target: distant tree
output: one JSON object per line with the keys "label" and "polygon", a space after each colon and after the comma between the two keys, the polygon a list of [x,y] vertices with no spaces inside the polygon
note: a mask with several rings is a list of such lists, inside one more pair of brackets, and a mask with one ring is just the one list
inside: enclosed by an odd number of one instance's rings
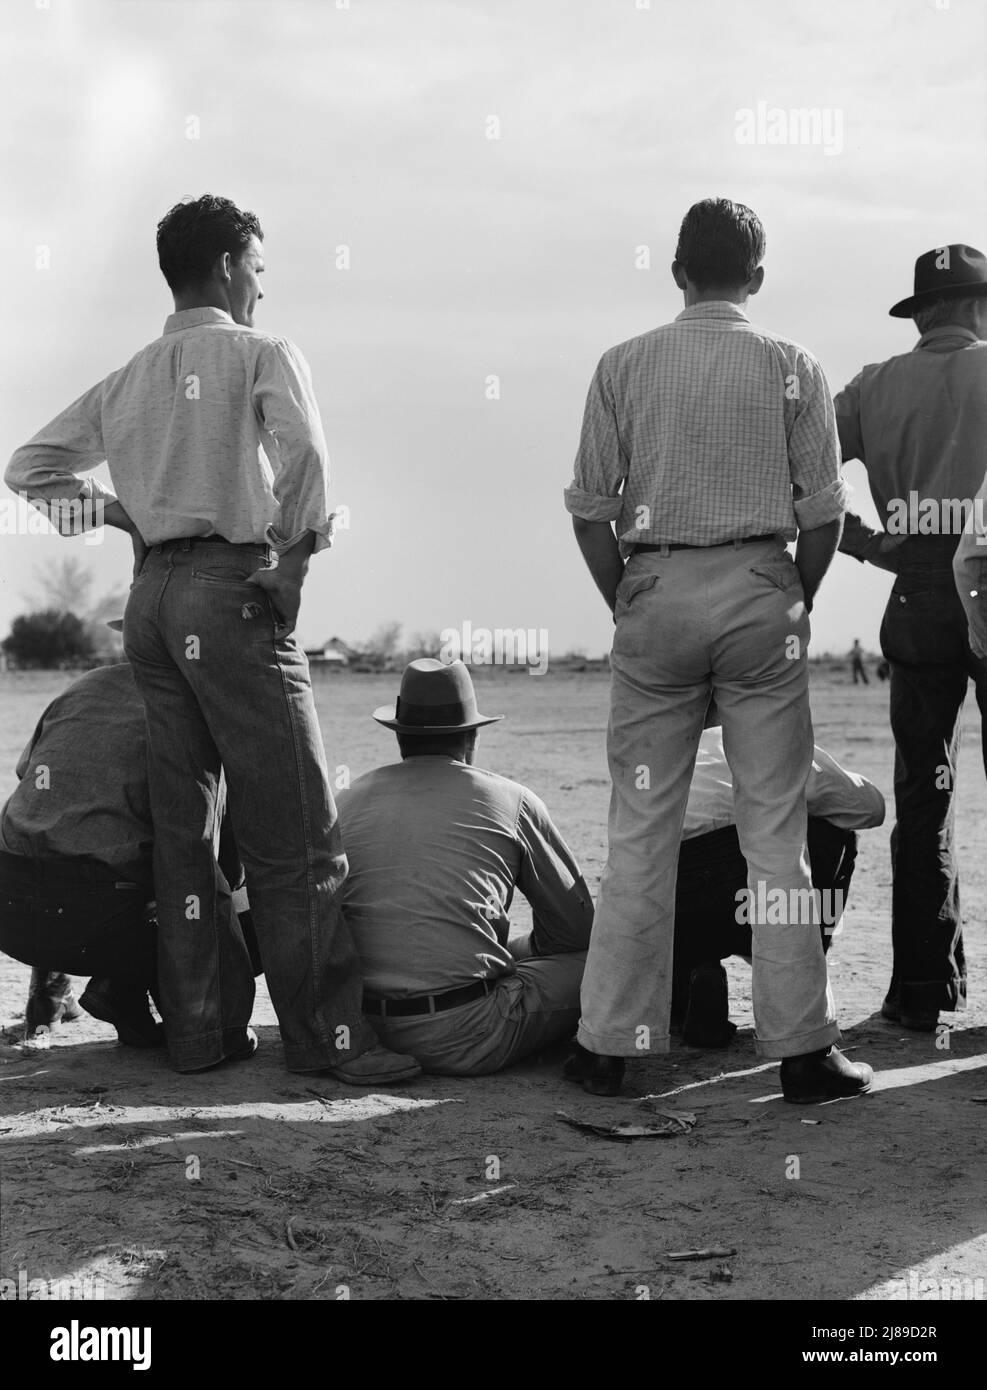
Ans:
{"label": "distant tree", "polygon": [[79,556],[71,556],[48,562],[35,570],[36,590],[27,598],[38,611],[55,611],[61,613],[76,613],[88,618],[92,601],[93,573]]}
{"label": "distant tree", "polygon": [[53,611],[78,615],[88,633],[91,656],[105,662],[122,658],[122,637],[106,626],[107,619],[122,617],[127,600],[127,591],[124,587],[111,590],[96,598],[93,593],[94,575],[81,557],[71,556],[49,562],[35,570],[35,590],[27,597],[34,611]]}
{"label": "distant tree", "polygon": [[363,658],[369,665],[382,666],[394,664],[398,656],[402,624],[394,620],[380,625],[364,645],[361,652]]}
{"label": "distant tree", "polygon": [[94,645],[85,623],[72,613],[49,608],[42,611],[16,617],[12,625],[11,633],[2,643],[3,650],[20,666],[57,667],[63,664],[90,660],[94,654]]}
{"label": "distant tree", "polygon": [[403,654],[405,663],[424,657],[437,657],[442,646],[442,640],[440,634],[433,630],[424,630],[413,633]]}

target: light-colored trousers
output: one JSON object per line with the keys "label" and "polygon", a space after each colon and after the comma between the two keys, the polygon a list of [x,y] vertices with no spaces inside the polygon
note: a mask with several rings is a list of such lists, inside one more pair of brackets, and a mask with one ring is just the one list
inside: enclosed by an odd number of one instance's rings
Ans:
{"label": "light-colored trousers", "polygon": [[807,859],[805,790],[813,753],[806,650],[810,634],[799,573],[782,540],[632,554],[618,589],[608,749],[612,785],[608,862],[603,874],[581,993],[580,1044],[598,1054],[630,1057],[668,1051],[677,859],[697,747],[711,693],[715,694],[734,791],[735,817],[740,845],[748,864],[749,918],[753,926],[753,1004],[759,1053],[768,1058],[802,1055],[839,1041]]}

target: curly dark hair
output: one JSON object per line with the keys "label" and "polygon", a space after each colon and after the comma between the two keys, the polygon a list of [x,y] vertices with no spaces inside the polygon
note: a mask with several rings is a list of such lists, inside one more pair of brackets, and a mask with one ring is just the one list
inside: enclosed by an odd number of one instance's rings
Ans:
{"label": "curly dark hair", "polygon": [[177,293],[193,288],[208,280],[216,259],[227,251],[235,261],[239,259],[249,244],[252,235],[263,241],[263,234],[257,215],[240,209],[230,199],[206,194],[194,200],[185,200],[173,206],[157,225],[157,246],[160,268],[171,290]]}
{"label": "curly dark hair", "polygon": [[713,288],[735,288],[750,280],[764,256],[766,244],[764,229],[758,217],[750,208],[727,199],[711,198],[692,205],[682,221],[675,257],[698,289],[704,291]]}

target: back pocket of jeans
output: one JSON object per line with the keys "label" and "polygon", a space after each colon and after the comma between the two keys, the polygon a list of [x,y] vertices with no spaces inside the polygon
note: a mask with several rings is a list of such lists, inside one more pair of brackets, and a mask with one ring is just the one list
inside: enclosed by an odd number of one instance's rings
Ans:
{"label": "back pocket of jeans", "polygon": [[223,567],[202,569],[193,569],[192,574],[192,580],[213,584],[234,585],[241,585],[245,584],[251,572],[242,568],[234,569]]}

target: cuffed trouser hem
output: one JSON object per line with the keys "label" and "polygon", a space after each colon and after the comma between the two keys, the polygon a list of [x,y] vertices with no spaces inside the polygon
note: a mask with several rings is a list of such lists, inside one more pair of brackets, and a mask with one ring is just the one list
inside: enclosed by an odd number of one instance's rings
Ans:
{"label": "cuffed trouser hem", "polygon": [[577,1042],[589,1051],[602,1056],[633,1058],[645,1058],[652,1055],[668,1053],[671,1049],[671,1040],[669,1032],[661,1035],[657,1029],[651,1030],[647,1047],[640,1046],[634,1038],[629,1040],[626,1033],[593,1034],[580,1023],[577,1032]]}
{"label": "cuffed trouser hem", "polygon": [[247,1040],[246,1027],[216,1030],[198,1035],[193,1039],[179,1040],[168,1039],[169,1058],[174,1069],[180,1072],[192,1072],[212,1067],[246,1046]]}
{"label": "cuffed trouser hem", "polygon": [[907,1014],[918,1013],[937,1009],[951,1012],[967,1010],[967,979],[963,977],[944,981],[902,982],[900,989],[899,999],[901,1010]]}
{"label": "cuffed trouser hem", "polygon": [[764,1040],[756,1038],[757,1053],[760,1057],[774,1060],[805,1055],[828,1047],[841,1041],[841,1034],[837,1024],[833,1023],[783,1040]]}

